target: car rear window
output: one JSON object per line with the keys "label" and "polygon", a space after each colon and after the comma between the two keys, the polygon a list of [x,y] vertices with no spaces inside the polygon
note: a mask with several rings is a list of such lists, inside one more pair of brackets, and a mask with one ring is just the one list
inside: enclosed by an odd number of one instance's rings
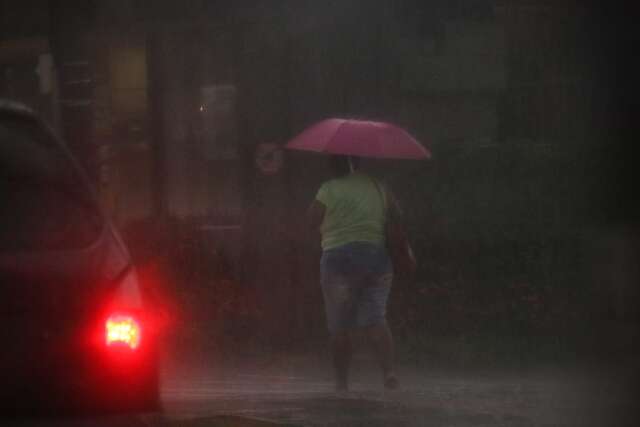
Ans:
{"label": "car rear window", "polygon": [[102,221],[94,199],[74,164],[67,155],[38,123],[30,119],[12,117],[0,118],[0,194],[2,198],[0,205],[0,251],[49,250],[77,249],[88,246],[97,239],[102,228]]}

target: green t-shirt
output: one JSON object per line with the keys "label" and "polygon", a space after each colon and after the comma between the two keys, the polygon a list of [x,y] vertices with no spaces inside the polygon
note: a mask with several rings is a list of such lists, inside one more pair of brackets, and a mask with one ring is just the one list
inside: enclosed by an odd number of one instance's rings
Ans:
{"label": "green t-shirt", "polygon": [[369,242],[380,245],[384,245],[384,229],[385,213],[384,202],[380,192],[371,177],[359,172],[356,172],[346,176],[325,182],[320,188],[315,198],[326,207],[324,218],[320,228],[322,238],[321,245],[323,250],[334,248],[352,242]]}

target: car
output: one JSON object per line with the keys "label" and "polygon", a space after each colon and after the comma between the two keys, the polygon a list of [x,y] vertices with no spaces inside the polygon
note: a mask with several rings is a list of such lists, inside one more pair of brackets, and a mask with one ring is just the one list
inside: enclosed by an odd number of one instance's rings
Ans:
{"label": "car", "polygon": [[97,196],[87,176],[64,143],[36,113],[23,105],[0,99],[0,300],[0,339],[4,348],[0,352],[0,374],[3,379],[0,401],[4,409],[65,408],[73,409],[156,410],[160,405],[159,391],[158,330],[154,325],[153,304],[149,301],[121,236],[100,207]]}

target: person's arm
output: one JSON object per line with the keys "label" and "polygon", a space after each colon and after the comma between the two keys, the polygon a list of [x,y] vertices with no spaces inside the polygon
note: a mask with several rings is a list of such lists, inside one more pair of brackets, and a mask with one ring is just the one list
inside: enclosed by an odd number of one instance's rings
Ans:
{"label": "person's arm", "polygon": [[390,189],[386,186],[385,193],[387,200],[387,230],[393,236],[386,236],[403,241],[408,241],[404,221],[404,217],[403,212],[396,197]]}
{"label": "person's arm", "polygon": [[389,222],[397,224],[403,224],[403,212],[399,204],[397,199],[393,193],[387,185],[384,189],[386,199],[388,220]]}
{"label": "person's arm", "polygon": [[410,282],[412,281],[416,270],[416,260],[412,250],[404,224],[403,213],[396,198],[387,187],[386,192],[388,206],[386,232],[387,244],[390,250],[394,264],[394,268],[396,275],[403,276]]}

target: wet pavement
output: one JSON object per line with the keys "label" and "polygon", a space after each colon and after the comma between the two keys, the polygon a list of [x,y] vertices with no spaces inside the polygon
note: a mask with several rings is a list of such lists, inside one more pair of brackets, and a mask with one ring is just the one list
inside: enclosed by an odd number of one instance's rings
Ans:
{"label": "wet pavement", "polygon": [[188,369],[175,364],[164,371],[163,378],[163,413],[70,420],[14,420],[6,425],[29,426],[39,425],[83,427],[87,426],[142,427],[262,426],[277,425],[304,426],[461,426],[497,426],[514,427],[527,426],[605,427],[638,425],[634,412],[637,401],[631,391],[631,381],[627,371],[622,371],[617,375],[604,375],[588,371],[548,370],[522,373],[436,372],[406,367],[397,370],[403,384],[400,390],[389,392],[383,390],[372,363],[368,360],[356,361],[351,391],[347,393],[334,393],[327,362],[314,358],[306,361],[281,359],[278,363],[235,364],[227,367],[217,363],[190,363]]}
{"label": "wet pavement", "polygon": [[355,362],[351,391],[347,393],[334,393],[328,364],[318,359],[304,362],[296,361],[273,363],[266,366],[238,366],[233,369],[206,369],[181,376],[167,377],[164,387],[165,410],[169,420],[203,419],[222,414],[261,419],[293,425],[316,426],[557,426],[635,426],[635,396],[631,393],[629,372],[623,371],[615,375],[586,371],[551,369],[523,372],[431,372],[427,369],[401,367],[398,371],[402,384],[400,391],[383,391],[373,363],[366,359]]}

